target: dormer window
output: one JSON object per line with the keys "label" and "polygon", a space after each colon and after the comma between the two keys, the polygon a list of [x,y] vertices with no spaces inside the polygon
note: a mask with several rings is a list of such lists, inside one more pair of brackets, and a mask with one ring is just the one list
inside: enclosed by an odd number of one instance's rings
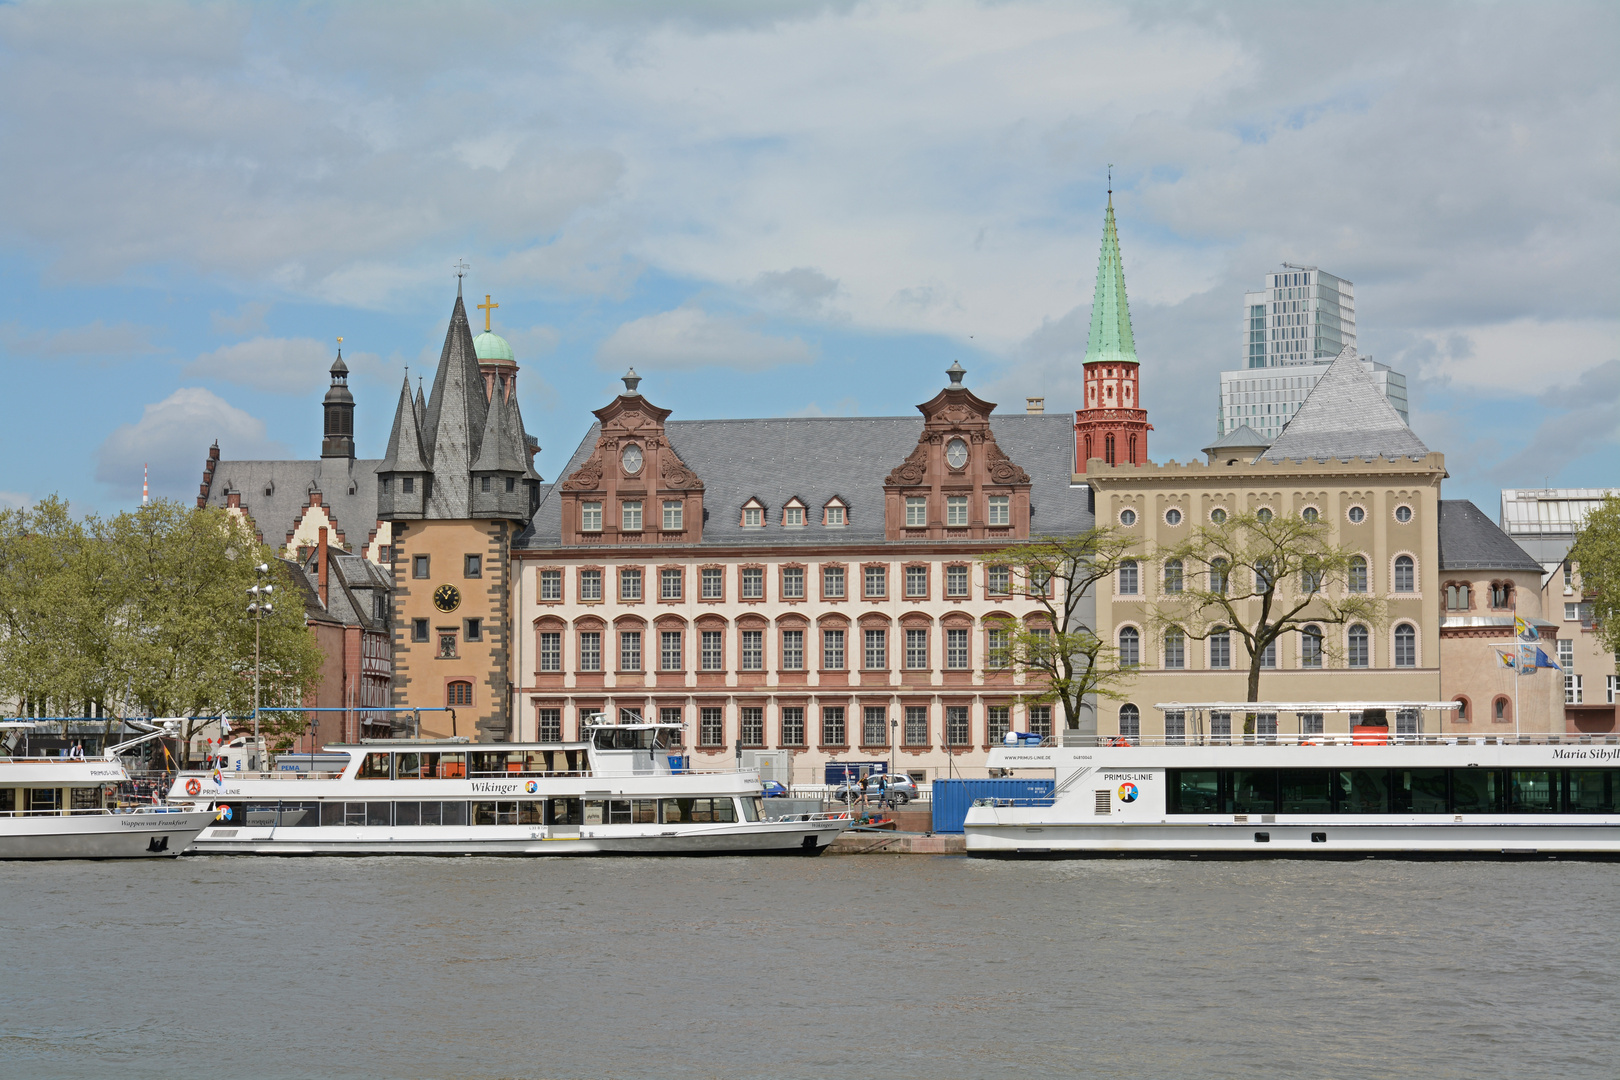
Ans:
{"label": "dormer window", "polygon": [[742,516],[742,525],[746,528],[763,528],[763,519],[764,507],[756,501],[752,500],[744,506]]}
{"label": "dormer window", "polygon": [[923,496],[908,496],[905,500],[906,526],[911,528],[927,526],[927,499]]}
{"label": "dormer window", "polygon": [[831,527],[842,527],[847,523],[845,506],[837,502],[829,502],[824,509],[825,525]]}
{"label": "dormer window", "polygon": [[601,501],[581,502],[580,507],[580,528],[582,532],[601,532],[603,527],[603,509]]}
{"label": "dormer window", "polygon": [[802,503],[795,499],[784,507],[783,516],[783,527],[803,527],[805,523],[805,509]]}

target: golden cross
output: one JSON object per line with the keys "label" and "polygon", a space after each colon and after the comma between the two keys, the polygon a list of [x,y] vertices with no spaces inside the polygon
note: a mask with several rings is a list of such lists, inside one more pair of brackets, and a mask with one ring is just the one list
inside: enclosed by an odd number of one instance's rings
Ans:
{"label": "golden cross", "polygon": [[475,306],[479,309],[484,311],[486,319],[486,332],[490,332],[491,328],[490,322],[492,309],[498,308],[500,304],[490,302],[490,295],[486,293],[485,303]]}

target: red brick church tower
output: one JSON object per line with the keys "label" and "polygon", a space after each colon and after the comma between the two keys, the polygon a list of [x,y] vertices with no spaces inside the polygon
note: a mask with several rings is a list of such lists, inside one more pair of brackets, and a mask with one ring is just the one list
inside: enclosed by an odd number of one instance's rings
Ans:
{"label": "red brick church tower", "polygon": [[1147,461],[1147,411],[1140,407],[1137,361],[1110,189],[1086,353],[1084,359],[1084,406],[1075,413],[1075,472],[1084,474],[1090,459],[1100,459],[1111,465],[1128,462],[1143,466]]}

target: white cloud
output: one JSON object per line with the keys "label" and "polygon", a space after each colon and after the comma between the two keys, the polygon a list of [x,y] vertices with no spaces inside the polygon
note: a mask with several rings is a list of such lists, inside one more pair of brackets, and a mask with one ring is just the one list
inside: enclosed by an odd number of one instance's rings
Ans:
{"label": "white cloud", "polygon": [[1549,321],[1527,318],[1489,325],[1445,328],[1425,331],[1418,335],[1428,348],[1411,350],[1418,373],[1485,391],[1515,395],[1534,394],[1553,382],[1568,382],[1606,362],[1620,359],[1620,320],[1581,319]]}
{"label": "white cloud", "polygon": [[11,354],[62,358],[77,357],[116,357],[154,352],[155,348],[151,340],[154,331],[152,327],[123,322],[109,325],[98,319],[86,325],[48,332],[24,330],[13,322],[0,327],[0,340]]}
{"label": "white cloud", "polygon": [[707,367],[718,367],[757,371],[784,365],[811,363],[816,351],[799,337],[783,338],[763,334],[735,318],[713,316],[696,307],[685,307],[637,319],[621,326],[597,349],[596,365],[607,370],[631,365],[650,370],[689,370]]}
{"label": "white cloud", "polygon": [[0,491],[0,504],[16,509],[24,509],[32,505],[34,500],[32,495],[16,492]]}
{"label": "white cloud", "polygon": [[185,377],[215,379],[274,393],[307,394],[329,383],[328,372],[335,358],[335,342],[332,346],[307,338],[257,338],[223,347],[199,356],[184,369]]}
{"label": "white cloud", "polygon": [[195,497],[210,443],[218,439],[225,457],[239,459],[281,458],[289,453],[284,444],[267,438],[266,423],[202,388],[188,387],[177,390],[162,401],[144,406],[140,420],[114,429],[97,451],[96,478],[117,493],[125,503],[139,500],[143,465],[148,467],[153,494],[182,498]]}

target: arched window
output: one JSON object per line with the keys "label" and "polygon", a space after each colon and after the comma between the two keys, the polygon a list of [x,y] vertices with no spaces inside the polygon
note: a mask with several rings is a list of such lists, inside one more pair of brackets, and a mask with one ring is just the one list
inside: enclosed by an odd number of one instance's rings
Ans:
{"label": "arched window", "polygon": [[472,682],[459,680],[448,683],[446,689],[446,707],[470,707],[472,703]]}
{"label": "arched window", "polygon": [[1349,627],[1348,638],[1348,666],[1352,668],[1365,668],[1370,666],[1369,645],[1369,634],[1367,628],[1359,623]]}
{"label": "arched window", "polygon": [[1415,584],[1414,561],[1410,556],[1401,555],[1394,562],[1394,578],[1393,587],[1395,592],[1415,592]]}
{"label": "arched window", "polygon": [[1497,723],[1509,723],[1511,719],[1509,700],[1503,696],[1499,696],[1493,700],[1493,720]]}
{"label": "arched window", "polygon": [[1119,661],[1121,666],[1137,666],[1140,662],[1140,636],[1138,630],[1133,627],[1123,627],[1119,633]]}
{"label": "arched window", "polygon": [[1127,703],[1120,706],[1119,719],[1119,735],[1129,739],[1136,739],[1140,737],[1140,715],[1138,707],[1133,704]]}
{"label": "arched window", "polygon": [[1403,622],[1396,627],[1394,638],[1394,664],[1398,667],[1415,667],[1417,663],[1417,635],[1413,625]]}
{"label": "arched window", "polygon": [[1368,593],[1368,572],[1367,563],[1364,557],[1358,555],[1352,557],[1349,565],[1347,577],[1347,588],[1350,593]]}
{"label": "arched window", "polygon": [[[1137,442],[1137,438],[1134,434],[1129,437],[1128,443],[1129,455],[1129,460],[1134,463],[1136,460]],[[1129,396],[1127,392],[1127,401]]]}
{"label": "arched window", "polygon": [[1301,573],[1301,591],[1308,595],[1321,591],[1323,583],[1323,573],[1321,567],[1312,559],[1307,558]]}
{"label": "arched window", "polygon": [[1183,592],[1183,564],[1181,560],[1172,559],[1166,561],[1164,565],[1164,592],[1168,594]]}
{"label": "arched window", "polygon": [[1164,668],[1178,670],[1185,668],[1185,660],[1186,640],[1184,632],[1178,627],[1170,627],[1164,631]]}
{"label": "arched window", "polygon": [[1471,606],[1470,586],[1466,584],[1448,584],[1446,594],[1446,605],[1448,611],[1468,611]]}
{"label": "arched window", "polygon": [[1125,560],[1120,564],[1119,573],[1119,591],[1121,595],[1136,595],[1139,591],[1139,576],[1138,565],[1135,560]]}
{"label": "arched window", "polygon": [[1470,704],[1468,699],[1463,696],[1459,696],[1454,699],[1459,707],[1456,713],[1455,722],[1460,724],[1465,723],[1469,723],[1471,719],[1470,712]]}
{"label": "arched window", "polygon": [[[1084,460],[1089,460],[1092,456],[1093,445],[1092,436],[1088,434],[1084,439]],[[1093,398],[1095,397],[1095,393],[1093,389]]]}
{"label": "arched window", "polygon": [[1507,609],[1513,606],[1512,584],[1508,582],[1493,582],[1491,586],[1491,599],[1492,607],[1498,609]]}
{"label": "arched window", "polygon": [[1217,557],[1210,564],[1210,590],[1220,595],[1226,595],[1229,580],[1229,565],[1226,559]]}
{"label": "arched window", "polygon": [[1107,464],[1111,465],[1115,464],[1115,435],[1112,433],[1105,435],[1105,460]]}
{"label": "arched window", "polygon": [[1304,627],[1302,631],[1301,666],[1307,668],[1322,668],[1323,656],[1323,633],[1319,625],[1312,624]]}
{"label": "arched window", "polygon": [[1275,576],[1272,563],[1269,559],[1263,558],[1256,561],[1255,567],[1256,583],[1256,592],[1266,592],[1271,590],[1275,581]]}

